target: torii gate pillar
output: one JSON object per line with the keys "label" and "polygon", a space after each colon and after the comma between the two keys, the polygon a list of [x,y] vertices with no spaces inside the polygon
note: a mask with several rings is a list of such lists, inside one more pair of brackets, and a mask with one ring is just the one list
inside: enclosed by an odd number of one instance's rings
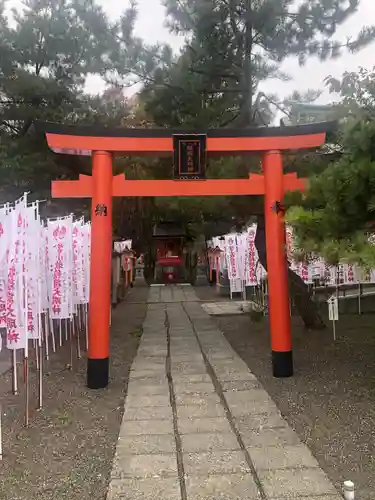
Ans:
{"label": "torii gate pillar", "polygon": [[111,268],[112,246],[112,187],[113,179],[112,168],[112,153],[104,151],[93,151],[92,156],[92,205],[91,212],[92,228],[90,272],[90,298],[88,352],[87,377],[87,386],[92,389],[99,389],[107,386],[109,378],[109,362],[110,340],[109,333],[111,302]]}
{"label": "torii gate pillar", "polygon": [[272,365],[273,375],[279,378],[293,376],[293,364],[289,292],[285,242],[285,231],[284,212],[278,204],[284,199],[284,178],[281,151],[271,151],[264,153],[262,162],[265,182],[265,193],[264,202],[267,260],[268,285],[269,303],[269,316],[271,335]]}

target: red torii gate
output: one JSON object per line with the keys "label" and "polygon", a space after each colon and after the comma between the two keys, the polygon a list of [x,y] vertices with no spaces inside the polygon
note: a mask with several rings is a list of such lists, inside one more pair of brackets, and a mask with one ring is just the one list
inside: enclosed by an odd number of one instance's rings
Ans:
{"label": "red torii gate", "polygon": [[[80,175],[77,181],[53,181],[52,186],[52,196],[56,198],[92,198],[92,229],[87,386],[94,389],[107,387],[109,379],[109,341],[112,235],[112,197],[117,196],[180,196],[263,195],[266,226],[267,262],[269,286],[269,309],[273,374],[276,378],[293,376],[293,361],[287,268],[285,252],[285,235],[284,212],[282,206],[284,193],[289,190],[304,190],[305,180],[297,178],[296,174],[283,174],[281,151],[314,148],[322,145],[325,141],[327,131],[335,125],[330,122],[292,127],[261,128],[241,130],[209,130],[203,134],[189,131],[158,129],[116,129],[63,125],[51,123],[37,123],[35,127],[45,133],[49,147],[58,153],[92,156],[92,176]],[[174,153],[178,180],[127,180],[124,174],[113,176],[113,156],[172,155]],[[204,179],[203,165],[206,155],[245,155],[256,152],[262,156],[263,175],[252,174],[246,179]],[[184,170],[181,159],[186,152],[188,168]],[[195,153],[187,153],[187,148],[196,149]]]}

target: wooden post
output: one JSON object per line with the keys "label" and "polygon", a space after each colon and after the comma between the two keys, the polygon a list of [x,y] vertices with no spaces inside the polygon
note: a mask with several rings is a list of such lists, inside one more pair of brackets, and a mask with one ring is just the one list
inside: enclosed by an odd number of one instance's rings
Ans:
{"label": "wooden post", "polygon": [[208,260],[209,264],[209,282],[212,283],[213,275],[213,258],[212,251],[210,248],[207,253]]}
{"label": "wooden post", "polygon": [[128,259],[126,256],[124,259],[125,276],[125,289],[127,289],[129,283],[128,282],[129,275],[128,272]]}

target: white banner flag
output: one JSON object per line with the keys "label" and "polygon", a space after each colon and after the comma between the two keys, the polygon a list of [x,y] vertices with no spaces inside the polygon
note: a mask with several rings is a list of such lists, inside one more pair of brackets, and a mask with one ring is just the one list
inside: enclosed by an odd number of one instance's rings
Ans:
{"label": "white banner flag", "polygon": [[4,209],[0,209],[0,328],[6,328],[6,304],[8,276],[8,261],[9,251],[10,229],[10,225],[9,223],[10,219],[7,208],[2,208]]}
{"label": "white banner flag", "polygon": [[26,197],[21,201],[16,203],[15,207],[10,214],[10,235],[9,256],[7,268],[7,275],[8,285],[7,289],[6,312],[7,342],[8,349],[26,349],[27,345],[27,340],[25,324],[26,324],[26,319],[25,270],[26,244],[25,240],[26,224]]}
{"label": "white banner flag", "polygon": [[40,311],[40,297],[39,274],[40,270],[39,259],[39,245],[40,241],[38,236],[39,234],[40,224],[37,215],[37,205],[26,208],[26,220],[25,243],[26,254],[25,257],[25,282],[26,290],[25,290],[27,309],[27,331],[28,339],[38,339],[40,335],[39,328],[39,322],[38,315]]}
{"label": "white banner flag", "polygon": [[68,296],[71,294],[71,279],[69,275],[71,268],[70,262],[71,256],[71,252],[69,246],[69,242],[71,242],[71,232],[72,218],[68,218],[60,220],[48,222],[48,254],[50,265],[51,299],[50,310],[52,319],[65,319],[70,317],[71,311],[71,297]]}
{"label": "white banner flag", "polygon": [[236,239],[236,234],[225,235],[226,252],[226,256],[228,272],[228,276],[229,280],[236,280],[240,278],[239,271],[238,259]]}
{"label": "white banner flag", "polygon": [[257,271],[258,256],[257,251],[255,246],[256,226],[251,226],[247,232],[246,245],[246,286],[255,286],[258,284]]}

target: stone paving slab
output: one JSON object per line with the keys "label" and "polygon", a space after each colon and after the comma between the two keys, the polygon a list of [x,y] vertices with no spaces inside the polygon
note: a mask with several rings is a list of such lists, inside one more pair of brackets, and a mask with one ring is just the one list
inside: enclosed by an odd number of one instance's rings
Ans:
{"label": "stone paving slab", "polygon": [[240,447],[235,435],[231,432],[224,433],[203,433],[181,435],[182,449],[183,453],[190,453],[207,451],[211,452],[215,450],[239,450]]}
{"label": "stone paving slab", "polygon": [[343,497],[337,494],[328,495],[320,496],[322,495],[314,496],[303,496],[303,497],[292,494],[292,495],[274,498],[270,499],[271,500],[296,500],[296,498],[299,498],[303,500],[343,500]]}
{"label": "stone paving slab", "polygon": [[172,410],[170,406],[146,407],[136,407],[126,406],[123,418],[124,421],[145,420],[168,420],[172,421]]}
{"label": "stone paving slab", "polygon": [[170,406],[170,397],[168,392],[164,392],[166,387],[163,387],[163,392],[160,394],[149,394],[139,393],[141,394],[134,393],[130,394],[127,398],[126,403],[128,407],[136,407],[140,408],[145,407],[159,407]]}
{"label": "stone paving slab", "polygon": [[248,368],[245,362],[239,359],[234,357],[222,359],[211,359],[208,357],[211,365],[217,373],[218,372],[228,370],[239,372],[248,372]]}
{"label": "stone paving slab", "polygon": [[172,420],[160,420],[155,419],[151,420],[123,420],[119,435],[119,440],[123,437],[138,435],[147,435],[151,432],[158,435],[163,434],[174,434],[173,429]]}
{"label": "stone paving slab", "polygon": [[156,385],[165,386],[167,382],[166,376],[164,375],[160,376],[154,375],[156,376],[144,376],[138,377],[136,373],[137,372],[130,372],[129,375],[129,386],[132,384],[136,383],[139,387],[145,386]]}
{"label": "stone paving slab", "polygon": [[177,408],[177,415],[179,419],[190,418],[210,418],[225,417],[225,412],[223,406],[220,404],[210,404],[206,403],[203,405],[191,405],[187,406],[179,405]]}
{"label": "stone paving slab", "polygon": [[194,395],[209,394],[215,392],[215,389],[212,382],[201,382],[191,383],[174,383],[174,391],[177,398],[179,394]]}
{"label": "stone paving slab", "polygon": [[207,372],[205,364],[202,362],[203,363],[198,363],[189,365],[184,363],[172,363],[171,368],[172,376],[185,375],[206,374]]}
{"label": "stone paving slab", "polygon": [[257,380],[255,376],[250,372],[232,370],[228,369],[223,369],[225,370],[218,370],[216,371],[216,375],[218,379],[220,382],[239,381],[255,381]]}
{"label": "stone paving slab", "polygon": [[281,428],[276,427],[272,428],[264,428],[249,430],[241,436],[246,447],[253,449],[257,447],[263,448],[269,446],[293,446],[300,444],[300,441],[296,433],[289,427],[283,427]]}
{"label": "stone paving slab", "polygon": [[169,389],[166,379],[162,381],[157,381],[160,383],[155,383],[154,379],[148,380],[150,379],[142,379],[144,380],[136,379],[132,379],[128,385],[128,397],[132,397],[138,394],[145,395],[143,396],[153,395],[168,394]]}
{"label": "stone paving slab", "polygon": [[147,434],[141,435],[128,435],[120,437],[118,441],[118,457],[120,458],[125,455],[134,454],[151,455],[149,454],[171,453],[171,454],[176,452],[176,445],[174,437],[172,434],[161,434],[159,435]]}
{"label": "stone paving slab", "polygon": [[238,356],[201,306],[191,286],[150,287],[148,311],[137,356],[130,370],[125,409],[115,456],[107,500],[308,500],[337,500],[341,498],[310,452],[282,417],[276,405],[247,366]]}
{"label": "stone paving slab", "polygon": [[123,454],[120,448],[116,450],[116,455],[112,472],[112,477],[118,479],[127,477],[130,478],[138,478],[142,479],[153,478],[155,480],[160,477],[177,477],[177,468],[176,457],[174,453],[166,454],[150,454],[146,455],[130,454]]}
{"label": "stone paving slab", "polygon": [[270,397],[263,389],[259,388],[260,389],[252,389],[237,391],[228,392],[225,394],[225,398],[229,406],[232,407],[251,404],[255,402],[264,403],[274,403]]}
{"label": "stone paving slab", "polygon": [[135,378],[139,379],[148,378],[148,377],[153,378],[159,376],[162,380],[165,376],[165,367],[160,367],[162,368],[154,369],[132,369],[129,374],[130,379],[135,379]]}
{"label": "stone paving slab", "polygon": [[158,371],[154,370],[131,370],[129,374],[129,378],[131,379],[135,379],[135,378],[139,379],[150,378],[155,378],[164,379],[165,377],[165,368],[162,369]]}
{"label": "stone paving slab", "polygon": [[138,355],[149,356],[165,356],[166,358],[167,352],[167,347],[163,348],[163,347],[150,346],[148,347],[140,346],[138,350]]}
{"label": "stone paving slab", "polygon": [[225,302],[203,303],[201,308],[208,314],[213,316],[220,315],[236,315],[243,314],[251,309],[254,303],[250,301],[233,301],[229,302]]}
{"label": "stone paving slab", "polygon": [[244,391],[246,390],[257,389],[261,388],[261,386],[257,379],[252,379],[250,380],[241,380],[223,381],[222,380],[221,385],[223,392]]}
{"label": "stone paving slab", "polygon": [[210,452],[200,453],[184,453],[183,456],[184,466],[186,475],[201,475],[206,476],[216,474],[241,473],[246,473],[250,472],[249,467],[245,460],[243,453],[240,451],[228,451],[214,450]]}
{"label": "stone paving slab", "polygon": [[186,481],[187,494],[189,500],[260,500],[258,489],[249,474],[240,474],[226,474],[206,476],[187,476]]}
{"label": "stone paving slab", "polygon": [[323,471],[317,468],[311,469],[283,469],[260,472],[259,477],[269,498],[287,499],[302,498],[308,496],[322,496],[332,494],[337,494],[337,490],[333,486]]}
{"label": "stone paving slab", "polygon": [[184,393],[176,394],[176,404],[179,405],[195,406],[200,405],[202,406],[206,404],[211,405],[209,406],[216,405],[220,405],[221,403],[220,397],[214,392],[209,393],[197,394],[188,394]]}
{"label": "stone paving slab", "polygon": [[136,359],[133,363],[132,368],[134,368],[144,364],[147,364],[149,367],[154,364],[159,364],[165,365],[165,362],[166,354],[156,355],[142,355],[142,346],[141,346],[138,351],[138,355]]}
{"label": "stone paving slab", "polygon": [[337,494],[332,494],[313,496],[302,496],[304,497],[294,495],[294,494],[281,497],[273,498],[269,499],[272,500],[296,500],[296,498],[299,498],[305,500],[343,500],[343,496],[340,495],[336,493]]}
{"label": "stone paving slab", "polygon": [[301,444],[296,445],[272,446],[265,447],[264,446],[251,449],[251,456],[254,466],[257,471],[265,470],[284,469],[288,468],[295,469],[306,467],[307,468],[312,468],[319,467],[317,462],[313,457],[307,447]]}
{"label": "stone paving slab", "polygon": [[241,435],[242,436],[246,436],[250,432],[254,431],[254,430],[258,431],[265,428],[279,428],[288,427],[287,422],[283,419],[279,413],[263,413],[259,414],[245,415],[235,418],[234,417],[235,424]]}
{"label": "stone paving slab", "polygon": [[178,419],[178,427],[180,435],[187,434],[200,433],[204,434],[216,432],[221,433],[230,432],[231,430],[229,422],[226,417],[217,418],[182,418]]}
{"label": "stone paving slab", "polygon": [[277,413],[278,409],[275,403],[271,400],[266,401],[258,400],[251,400],[238,404],[228,404],[230,410],[234,418],[241,417],[245,417],[254,415],[267,413],[268,414]]}
{"label": "stone paving slab", "polygon": [[107,498],[110,500],[153,500],[181,500],[180,487],[179,482],[177,478],[158,478],[156,481],[154,478],[150,479],[130,479],[124,478],[119,480],[113,479],[110,484]]}
{"label": "stone paving slab", "polygon": [[182,374],[174,375],[173,379],[176,384],[176,385],[181,384],[190,384],[195,382],[199,383],[206,382],[211,382],[211,378],[210,377],[207,373],[197,374]]}

